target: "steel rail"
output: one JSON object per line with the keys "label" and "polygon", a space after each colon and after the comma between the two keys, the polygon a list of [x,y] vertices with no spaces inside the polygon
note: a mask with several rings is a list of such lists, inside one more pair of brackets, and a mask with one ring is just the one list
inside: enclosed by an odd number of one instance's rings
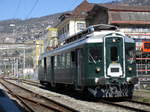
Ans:
{"label": "steel rail", "polygon": [[3,79],[13,80],[17,80],[29,82],[37,84],[41,85],[40,84],[40,83],[36,81],[30,80],[19,78],[12,78],[4,77]]}
{"label": "steel rail", "polygon": [[[47,105],[43,103],[35,101],[29,98],[19,95],[14,94],[9,88],[6,87],[8,86],[3,85],[5,88],[9,90],[10,91],[4,91],[16,98],[20,101],[20,100],[24,102],[24,104],[27,104],[23,101],[25,100],[29,101],[37,105],[39,105],[49,109],[56,112],[61,112],[59,111],[55,108],[49,105]],[[29,107],[31,106],[26,105],[30,108],[28,109],[32,109],[29,111],[35,112],[37,111],[31,110],[33,109]]]}
{"label": "steel rail", "polygon": [[10,84],[22,89],[26,91],[28,91],[28,92],[40,97],[41,98],[47,101],[52,105],[54,106],[55,104],[55,108],[59,110],[59,111],[68,112],[78,112],[78,111],[74,109],[63,104],[57,102],[44,96],[38,94],[32,91],[20,86],[8,81],[4,79],[3,78],[4,81]]}
{"label": "steel rail", "polygon": [[[12,92],[8,92],[6,91],[8,94],[11,94],[12,96],[16,96],[22,99],[21,100],[23,100],[23,102],[26,102],[24,100],[26,100],[31,102],[37,105],[39,105],[39,106],[43,106],[43,107],[47,108],[53,111],[55,111],[55,112],[62,112],[57,110],[57,109],[49,105],[46,105],[47,104],[41,103],[41,102],[38,102],[31,99],[20,95],[16,95],[13,93]],[[33,112],[37,112],[33,110]],[[29,108],[30,108],[30,105]],[[19,100],[20,100],[20,99]],[[26,103],[25,103],[26,104]],[[32,108],[31,108],[32,109]]]}
{"label": "steel rail", "polygon": [[124,100],[126,101],[139,104],[143,105],[150,106],[150,103],[147,103],[138,101],[127,99]]}
{"label": "steel rail", "polygon": [[[139,104],[147,106],[150,106],[150,103],[141,102],[133,100],[127,99],[122,99],[122,100],[130,102]],[[21,79],[23,83],[24,83],[38,87],[37,86],[39,85],[37,84],[41,84],[40,83],[28,80],[22,79]],[[12,78],[14,79],[10,79],[13,80],[18,80],[16,79]],[[8,79],[8,78],[7,77],[7,79]],[[34,85],[34,83],[35,83],[35,84]],[[115,103],[115,105],[116,105],[116,104]],[[123,108],[123,107],[122,106],[122,108]],[[126,108],[126,107],[125,106],[125,108]],[[131,108],[132,108],[132,107],[131,106]],[[136,111],[136,110],[135,109],[135,111]]]}
{"label": "steel rail", "polygon": [[36,82],[34,82],[26,80],[23,80],[20,82],[30,85],[37,87],[42,86],[42,85]]}
{"label": "steel rail", "polygon": [[0,84],[8,90],[9,91],[5,91],[10,94],[15,98],[19,100],[27,109],[29,112],[36,112],[31,108],[30,107],[30,106],[25,103],[18,95],[12,93],[14,92],[10,89],[4,84],[0,81]]}
{"label": "steel rail", "polygon": [[[53,111],[58,112],[62,112],[52,106],[44,104],[44,103],[39,102],[35,101],[30,98],[25,97],[20,95],[16,95],[22,99],[29,101],[33,103],[44,107]],[[10,94],[11,94],[11,93],[10,92]]]}
{"label": "steel rail", "polygon": [[36,87],[43,86],[38,82],[37,82],[30,80],[23,79],[13,78],[4,78],[4,79],[17,81],[17,80],[21,82],[22,84],[22,82]]}
{"label": "steel rail", "polygon": [[149,111],[141,109],[136,108],[123,105],[110,102],[111,101],[101,100],[100,103],[104,103],[110,105],[117,107],[123,108],[126,109],[133,111],[140,112],[149,112]]}

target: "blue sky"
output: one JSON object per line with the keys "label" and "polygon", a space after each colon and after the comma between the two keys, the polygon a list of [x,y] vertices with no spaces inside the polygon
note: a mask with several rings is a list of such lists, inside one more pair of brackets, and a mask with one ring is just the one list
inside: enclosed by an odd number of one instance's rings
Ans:
{"label": "blue sky", "polygon": [[[84,0],[0,0],[0,20],[5,20],[17,18],[22,19],[27,19],[35,17],[39,17],[48,15],[60,12],[68,11],[73,9],[83,1]],[[88,2],[93,3],[106,3],[114,0],[88,0]]]}

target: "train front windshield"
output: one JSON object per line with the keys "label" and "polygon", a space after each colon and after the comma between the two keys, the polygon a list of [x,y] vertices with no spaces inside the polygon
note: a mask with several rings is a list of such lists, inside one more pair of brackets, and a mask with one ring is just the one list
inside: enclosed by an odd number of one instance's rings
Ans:
{"label": "train front windshield", "polygon": [[135,56],[135,48],[133,46],[130,46],[126,47],[126,55],[127,59],[130,63],[134,63],[133,62],[135,59],[134,60]]}
{"label": "train front windshield", "polygon": [[112,48],[111,46],[111,50],[110,48],[111,52],[110,54],[111,56],[111,61],[117,61],[118,59],[118,48],[113,46]]}
{"label": "train front windshield", "polygon": [[102,59],[102,52],[101,54],[102,50],[102,47],[91,47],[93,48],[89,48],[88,54],[89,60],[88,58],[89,62],[95,62],[93,63],[100,62]]}

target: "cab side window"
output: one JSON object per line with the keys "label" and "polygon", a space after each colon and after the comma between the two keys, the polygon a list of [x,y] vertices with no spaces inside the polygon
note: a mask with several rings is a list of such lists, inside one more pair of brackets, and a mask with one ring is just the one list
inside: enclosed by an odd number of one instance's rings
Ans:
{"label": "cab side window", "polygon": [[96,47],[93,47],[89,48],[88,53],[88,58],[89,62],[100,62],[102,59],[102,47],[100,46]]}

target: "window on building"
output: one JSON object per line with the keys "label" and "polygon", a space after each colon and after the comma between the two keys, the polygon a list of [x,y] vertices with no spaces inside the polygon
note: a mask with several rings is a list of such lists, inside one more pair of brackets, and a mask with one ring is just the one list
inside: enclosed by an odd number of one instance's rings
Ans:
{"label": "window on building", "polygon": [[87,15],[87,12],[83,11],[82,10],[81,15]]}
{"label": "window on building", "polygon": [[68,23],[66,27],[68,28],[66,28],[69,33],[69,25]]}
{"label": "window on building", "polygon": [[61,35],[61,31],[58,31],[58,36],[60,36]]}
{"label": "window on building", "polygon": [[77,30],[81,31],[85,29],[86,28],[85,23],[77,23]]}
{"label": "window on building", "polygon": [[67,24],[66,27],[66,32],[64,33],[68,34],[69,32],[69,24]]}
{"label": "window on building", "polygon": [[41,60],[38,61],[38,66],[41,66]]}

